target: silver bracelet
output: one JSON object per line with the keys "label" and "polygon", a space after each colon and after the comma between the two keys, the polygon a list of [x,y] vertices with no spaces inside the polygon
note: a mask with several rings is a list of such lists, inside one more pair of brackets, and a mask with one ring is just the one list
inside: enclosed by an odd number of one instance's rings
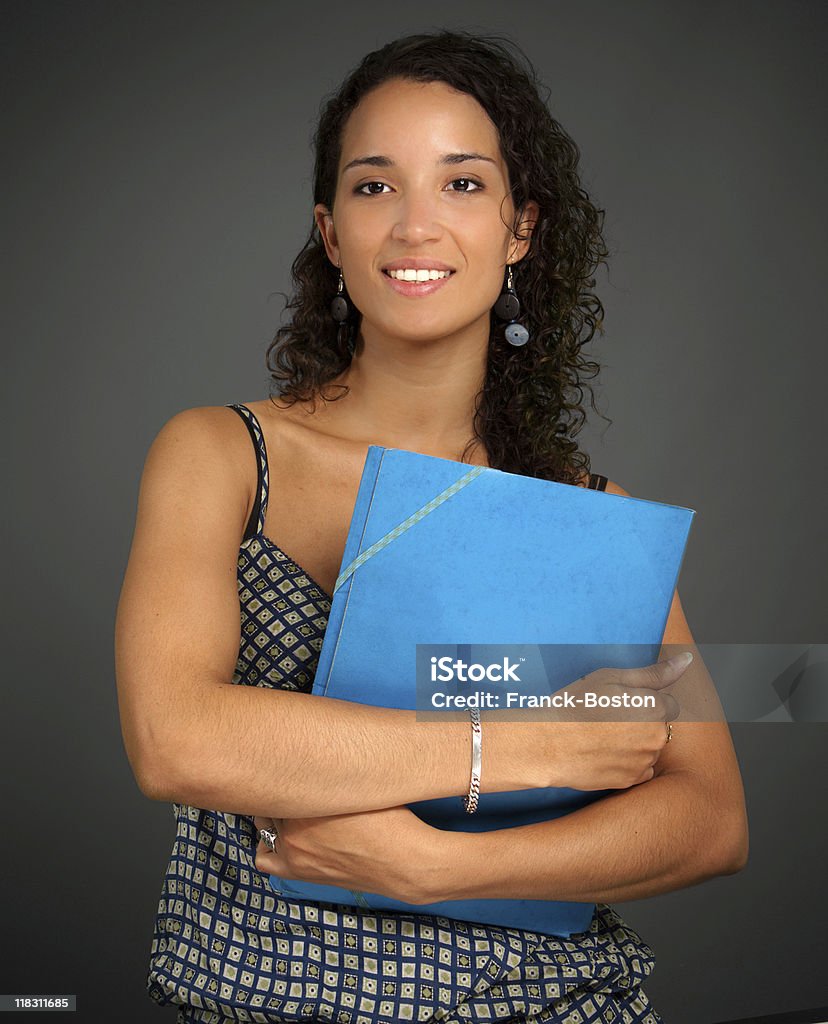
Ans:
{"label": "silver bracelet", "polygon": [[464,809],[470,814],[477,811],[480,788],[480,779],[482,759],[481,754],[481,744],[482,734],[479,709],[473,707],[470,711],[472,730],[472,762],[470,783],[468,796],[463,798]]}

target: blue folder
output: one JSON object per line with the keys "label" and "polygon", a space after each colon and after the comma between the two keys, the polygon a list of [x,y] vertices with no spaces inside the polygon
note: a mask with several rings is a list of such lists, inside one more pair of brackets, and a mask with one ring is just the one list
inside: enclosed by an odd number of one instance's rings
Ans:
{"label": "blue folder", "polygon": [[[543,663],[551,693],[600,667],[637,667],[657,661],[694,514],[691,509],[538,479],[401,450],[370,445],[361,478],[312,693],[376,706],[415,709],[417,692],[417,645],[453,645],[452,649],[477,652],[493,645],[531,645]],[[383,911],[428,914],[565,936],[588,929],[595,905],[565,901],[485,898],[412,905],[377,894],[270,876],[271,886],[288,899],[334,902]],[[477,813],[466,815],[460,795],[408,805],[421,819],[437,828],[469,832],[516,827],[562,816],[605,796],[607,792],[548,788],[481,794]],[[485,712],[483,718],[483,775],[485,780]]]}

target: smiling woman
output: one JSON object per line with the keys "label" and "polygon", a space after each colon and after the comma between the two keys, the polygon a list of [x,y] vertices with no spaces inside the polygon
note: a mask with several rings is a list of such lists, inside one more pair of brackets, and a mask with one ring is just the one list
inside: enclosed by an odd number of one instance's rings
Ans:
{"label": "smiling woman", "polygon": [[[127,755],[146,795],[172,802],[178,829],[158,908],[147,985],[153,1001],[179,1004],[178,1024],[249,1020],[391,1024],[396,1021],[660,1022],[641,987],[653,966],[651,951],[605,902],[655,895],[742,867],[747,837],[741,782],[727,728],[721,721],[690,722],[664,727],[674,711],[659,690],[687,678],[712,706],[716,696],[700,657],[630,670],[625,682],[654,697],[655,716],[632,722],[485,722],[485,766],[478,789],[493,793],[554,786],[617,792],[547,822],[486,833],[456,833],[430,827],[406,805],[469,792],[469,762],[479,763],[479,722],[417,722],[415,713],[331,699],[310,693],[368,445],[382,445],[624,495],[623,489],[593,473],[575,438],[584,420],[583,393],[599,367],[580,353],[602,321],[592,275],[605,256],[600,213],[579,185],[577,148],[545,107],[532,72],[499,41],[453,31],[402,38],[367,56],[325,107],[317,130],[313,222],[309,239],[294,262],[291,316],[267,352],[275,391],[269,400],[181,411],[164,425],[150,449],[142,479],[136,530],[118,611],[116,645],[118,694]],[[588,929],[575,932],[551,909],[544,933],[416,913],[373,912],[360,906],[292,900],[271,885],[270,876],[326,882],[415,904],[480,897],[596,904]],[[676,593],[662,642],[692,648],[693,642]],[[582,682],[608,693],[596,672]]]}
{"label": "smiling woman", "polygon": [[[345,286],[362,316],[361,343],[389,347],[388,337],[397,339],[397,347],[438,341],[459,351],[481,349],[480,339],[488,339],[492,309],[503,285],[503,267],[520,261],[528,250],[531,227],[538,214],[537,202],[527,202],[516,234],[507,163],[502,155],[495,125],[474,97],[441,81],[416,81],[397,77],[384,82],[365,95],[343,126],[341,151],[344,164],[332,203],[317,203],[314,213],[330,261],[341,269]],[[430,302],[390,301],[388,289],[407,300],[429,297]],[[412,271],[427,273],[428,284],[415,281]],[[450,271],[449,275],[430,281],[432,270]],[[407,280],[395,280],[387,271],[403,271]],[[412,130],[412,111],[424,130]],[[461,170],[475,178],[457,178]]]}

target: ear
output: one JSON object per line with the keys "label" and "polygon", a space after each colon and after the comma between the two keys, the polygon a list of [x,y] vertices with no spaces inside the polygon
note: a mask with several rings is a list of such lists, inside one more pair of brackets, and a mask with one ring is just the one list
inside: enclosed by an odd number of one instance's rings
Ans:
{"label": "ear", "polygon": [[328,257],[335,266],[341,267],[341,260],[332,213],[324,204],[317,204],[314,208],[314,217],[319,231],[324,243]]}
{"label": "ear", "polygon": [[508,262],[515,263],[523,259],[528,251],[531,243],[531,235],[539,216],[539,205],[531,200],[526,202],[521,211],[511,248]]}

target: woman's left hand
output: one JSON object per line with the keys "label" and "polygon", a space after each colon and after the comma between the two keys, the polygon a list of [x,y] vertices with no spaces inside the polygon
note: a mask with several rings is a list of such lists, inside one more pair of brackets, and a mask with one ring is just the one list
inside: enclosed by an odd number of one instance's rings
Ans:
{"label": "woman's left hand", "polygon": [[405,806],[323,817],[286,819],[254,817],[257,833],[262,829],[278,832],[273,853],[260,838],[256,850],[255,865],[262,873],[384,895],[410,903],[428,903],[438,898],[430,891],[442,870],[448,870],[450,860],[439,854],[451,833],[430,827]]}

